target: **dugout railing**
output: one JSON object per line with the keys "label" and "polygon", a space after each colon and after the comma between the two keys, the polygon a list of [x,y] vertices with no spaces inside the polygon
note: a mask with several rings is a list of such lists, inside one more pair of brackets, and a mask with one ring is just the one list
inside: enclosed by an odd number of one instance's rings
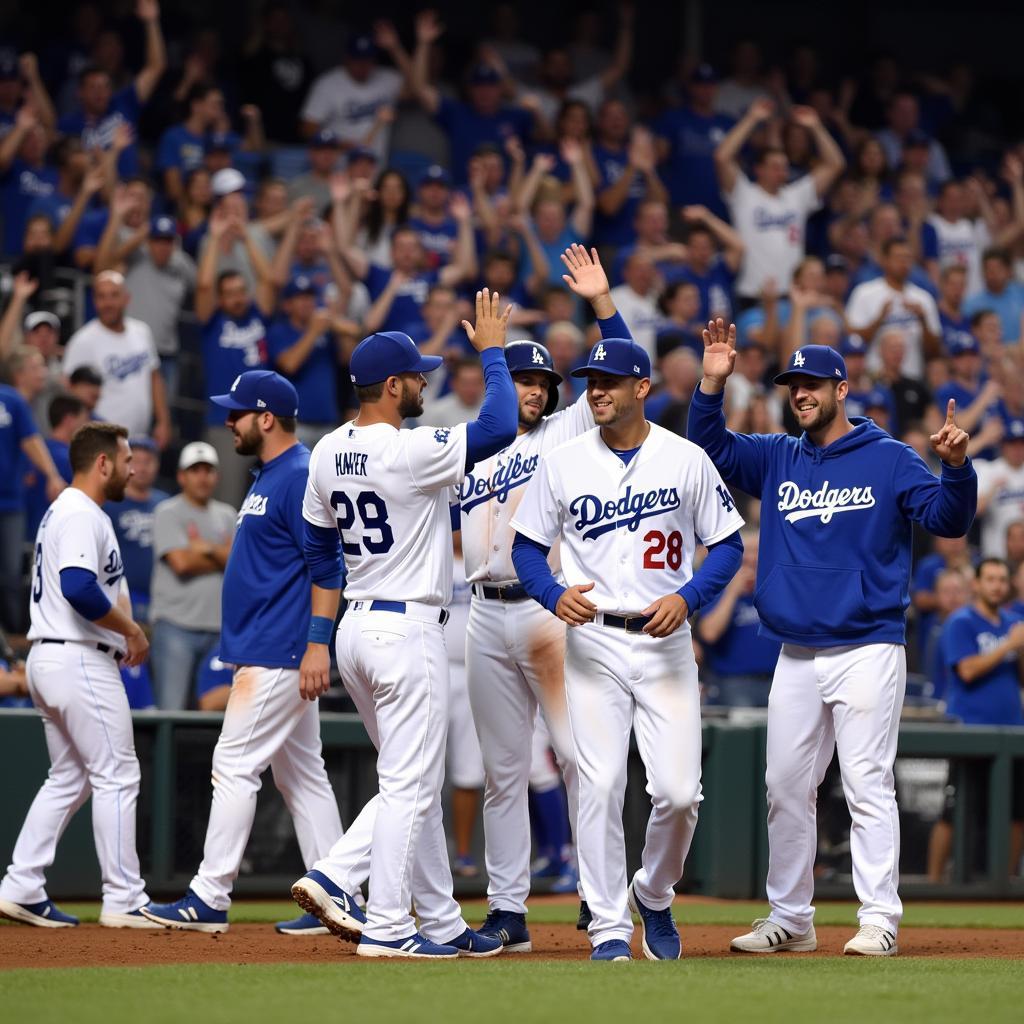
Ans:
{"label": "dugout railing", "polygon": [[[928,885],[914,864],[901,863],[903,894],[909,898],[1003,898],[1024,895],[1024,885],[1008,876],[1012,761],[1024,758],[1024,730],[903,723],[900,734],[899,758],[947,760],[958,795],[953,816],[955,838],[952,880],[946,885]],[[166,713],[153,711],[134,713],[136,745],[143,773],[138,811],[138,845],[145,879],[153,896],[181,895],[200,861],[211,795],[210,759],[222,719],[219,713]],[[712,897],[762,899],[768,855],[765,821],[764,759],[766,730],[763,722],[704,721],[703,786],[705,796],[682,890]],[[25,813],[46,773],[48,763],[40,718],[34,710],[0,710],[0,776],[3,792],[0,820],[0,860],[6,866]],[[288,814],[268,772],[258,799],[256,821],[236,889],[238,895],[287,899],[288,885],[301,873],[301,861]],[[375,754],[357,716],[325,712],[321,717],[324,754],[344,822],[349,822],[376,789]],[[54,899],[97,898],[100,884],[87,805],[71,821],[48,875],[49,893]],[[649,805],[642,765],[635,750],[631,758],[624,813],[629,865],[638,863]],[[848,870],[841,865],[817,882],[819,898],[847,898],[853,895]],[[463,895],[481,893],[482,881],[459,883]],[[918,823],[903,821],[905,836]]]}

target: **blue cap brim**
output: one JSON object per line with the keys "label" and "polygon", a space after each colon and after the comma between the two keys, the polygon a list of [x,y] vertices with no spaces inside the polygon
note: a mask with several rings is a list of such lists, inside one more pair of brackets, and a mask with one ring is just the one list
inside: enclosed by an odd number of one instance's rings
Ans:
{"label": "blue cap brim", "polygon": [[407,372],[429,373],[441,366],[445,360],[440,356],[421,356],[418,363]]}
{"label": "blue cap brim", "polygon": [[209,396],[209,401],[223,408],[239,411],[255,411],[251,407],[238,402],[231,393]]}
{"label": "blue cap brim", "polygon": [[783,385],[787,383],[790,378],[800,376],[828,380],[846,380],[846,378],[836,377],[834,373],[830,374],[812,372],[799,369],[791,369],[779,374],[773,378],[773,383],[777,385]]}

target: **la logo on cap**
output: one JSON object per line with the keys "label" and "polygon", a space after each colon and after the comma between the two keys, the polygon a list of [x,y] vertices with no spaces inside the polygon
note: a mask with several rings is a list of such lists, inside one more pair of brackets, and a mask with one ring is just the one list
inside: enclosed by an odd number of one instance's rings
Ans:
{"label": "la logo on cap", "polygon": [[532,355],[532,362],[536,364],[544,364],[544,359],[538,348],[534,348]]}
{"label": "la logo on cap", "polygon": [[805,358],[800,351],[796,351],[793,361],[795,366],[802,367],[805,363]]}
{"label": "la logo on cap", "polygon": [[595,361],[604,361],[606,354],[603,344],[599,344],[597,348],[594,353],[594,357],[593,357]]}

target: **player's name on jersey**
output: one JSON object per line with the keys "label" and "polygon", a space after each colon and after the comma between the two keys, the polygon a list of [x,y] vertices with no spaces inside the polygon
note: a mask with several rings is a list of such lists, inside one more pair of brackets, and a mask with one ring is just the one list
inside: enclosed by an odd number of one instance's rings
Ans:
{"label": "player's name on jersey", "polygon": [[616,500],[604,500],[598,496],[586,493],[575,498],[569,504],[569,513],[577,517],[573,525],[585,540],[595,539],[607,532],[622,528],[636,532],[641,521],[680,508],[681,502],[677,488],[665,488],[634,492],[628,485],[624,494]]}
{"label": "player's name on jersey", "polygon": [[536,471],[539,464],[539,453],[525,457],[517,451],[509,461],[499,466],[490,477],[477,476],[468,472],[461,487],[460,498],[463,512],[468,512],[474,507],[493,498],[500,503],[504,503],[512,489],[527,484]]}
{"label": "player's name on jersey", "polygon": [[818,490],[802,489],[793,481],[786,481],[780,484],[778,491],[779,496],[778,511],[786,513],[785,520],[791,523],[808,518],[819,518],[823,524],[828,524],[836,513],[851,511],[861,511],[874,507],[875,501],[871,486],[858,487],[831,488],[827,479]]}
{"label": "player's name on jersey", "polygon": [[353,452],[339,452],[335,454],[336,472],[339,476],[348,475],[361,476],[365,477],[367,464],[368,454]]}

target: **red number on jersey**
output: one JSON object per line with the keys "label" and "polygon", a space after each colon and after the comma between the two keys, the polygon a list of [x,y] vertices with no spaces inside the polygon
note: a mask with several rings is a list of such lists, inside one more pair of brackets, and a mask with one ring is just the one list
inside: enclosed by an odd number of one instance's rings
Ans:
{"label": "red number on jersey", "polygon": [[644,536],[644,541],[651,545],[644,551],[643,567],[650,569],[663,569],[667,567],[673,570],[677,570],[682,566],[683,550],[683,539],[680,531],[674,531],[667,536],[660,531],[650,531]]}

